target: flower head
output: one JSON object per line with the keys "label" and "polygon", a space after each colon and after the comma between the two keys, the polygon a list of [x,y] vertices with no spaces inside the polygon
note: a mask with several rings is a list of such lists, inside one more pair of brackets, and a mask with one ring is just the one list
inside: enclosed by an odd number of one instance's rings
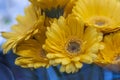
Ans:
{"label": "flower head", "polygon": [[59,18],[59,16],[63,15],[65,5],[70,1],[68,0],[30,0],[32,4],[36,6],[41,8],[45,14],[47,16],[51,18]]}
{"label": "flower head", "polygon": [[45,34],[45,30],[41,31],[42,32],[35,34],[33,39],[26,40],[20,43],[17,47],[16,53],[19,57],[16,59],[15,64],[25,68],[35,68],[44,67],[48,67],[49,65],[48,59],[46,57],[46,53],[44,49],[42,48],[42,44],[43,45],[46,38]]}
{"label": "flower head", "polygon": [[97,29],[106,33],[115,31],[119,29],[120,29],[120,14],[119,16],[120,12],[120,3],[116,0],[78,0],[78,3],[77,1],[75,8],[74,6],[73,12],[79,15],[86,25],[91,26],[95,26],[93,27],[99,28]]}
{"label": "flower head", "polygon": [[102,39],[102,33],[99,32],[98,33],[96,29],[92,27],[88,27],[86,28],[83,23],[78,16],[76,16],[73,14],[69,15],[66,20],[64,17],[60,17],[60,19],[54,21],[51,25],[51,27],[48,27],[47,30],[46,34],[47,38],[44,46],[43,47],[47,52],[47,58],[51,59],[50,60],[50,64],[55,65],[61,64],[61,66],[60,70],[63,72],[72,73],[76,72],[81,68],[83,64],[81,63],[87,63],[89,64],[93,62],[96,57],[98,51],[100,47],[100,43],[99,43]]}
{"label": "flower head", "polygon": [[62,8],[70,1],[68,0],[30,0],[30,2],[31,2],[35,5],[40,7],[41,8],[45,10],[46,9],[51,10],[49,9],[55,8],[55,9],[59,7]]}
{"label": "flower head", "polygon": [[111,33],[105,36],[103,42],[104,48],[102,51],[101,49],[96,60],[95,59],[95,63],[103,67],[110,69],[114,71],[118,71],[116,72],[120,71],[120,31],[116,31],[118,32]]}
{"label": "flower head", "polygon": [[29,7],[25,9],[25,16],[18,16],[17,18],[18,24],[13,26],[12,28],[12,32],[4,32],[3,31],[2,36],[7,39],[7,41],[3,44],[2,48],[3,46],[4,53],[6,53],[12,48],[14,52],[16,51],[16,47],[18,44],[20,42],[24,40],[28,40],[29,38],[35,34],[40,30],[43,28],[44,22],[44,17],[45,19],[44,15],[41,15],[40,13],[40,9],[39,11],[37,10],[36,9],[36,8],[31,5]]}
{"label": "flower head", "polygon": [[66,16],[72,12],[72,9],[75,4],[75,2],[78,0],[30,0],[30,1],[33,5],[41,8],[43,13],[45,13],[46,16],[50,18],[59,18],[59,17],[64,15],[65,16]]}

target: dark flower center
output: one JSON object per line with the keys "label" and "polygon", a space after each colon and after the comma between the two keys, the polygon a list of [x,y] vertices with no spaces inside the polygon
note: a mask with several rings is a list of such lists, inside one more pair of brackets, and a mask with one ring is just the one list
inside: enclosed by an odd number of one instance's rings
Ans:
{"label": "dark flower center", "polygon": [[63,8],[57,7],[59,8],[53,8],[50,10],[47,9],[42,11],[46,13],[44,14],[48,17],[53,18],[58,18],[63,15],[64,11],[64,8]]}
{"label": "dark flower center", "polygon": [[68,52],[73,53],[78,53],[80,50],[80,43],[73,41],[71,42],[69,42],[68,46],[67,44],[67,48]]}
{"label": "dark flower center", "polygon": [[96,25],[101,26],[105,25],[105,21],[101,21],[99,20],[95,22]]}

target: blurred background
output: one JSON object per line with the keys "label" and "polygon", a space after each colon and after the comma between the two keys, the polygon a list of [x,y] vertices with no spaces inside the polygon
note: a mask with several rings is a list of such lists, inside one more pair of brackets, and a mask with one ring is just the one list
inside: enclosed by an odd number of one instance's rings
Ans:
{"label": "blurred background", "polygon": [[[9,31],[10,30],[10,26],[16,23],[16,19],[15,19],[18,14],[19,14],[23,15],[24,13],[24,8],[29,5],[29,4],[28,0],[0,0],[0,32],[3,31]],[[1,36],[1,33],[0,35],[0,44],[2,44],[4,40]]]}
{"label": "blurred background", "polygon": [[[6,40],[5,39],[1,37],[1,32],[0,35],[0,80],[120,80],[120,74],[118,73],[114,73],[110,71],[97,66],[98,65],[91,64],[93,65],[87,65],[85,64],[83,68],[78,72],[73,74],[60,73],[58,69],[60,67],[51,67],[47,69],[43,68],[35,69],[34,70],[28,69],[24,69],[20,67],[15,65],[14,62],[16,55],[12,54],[12,51],[10,51],[7,55],[3,55],[1,47],[2,43]],[[15,17],[19,14],[24,15],[24,8],[28,6],[30,3],[29,4],[28,0],[0,0],[0,32],[5,31],[10,31],[10,27],[14,24],[17,23]]]}

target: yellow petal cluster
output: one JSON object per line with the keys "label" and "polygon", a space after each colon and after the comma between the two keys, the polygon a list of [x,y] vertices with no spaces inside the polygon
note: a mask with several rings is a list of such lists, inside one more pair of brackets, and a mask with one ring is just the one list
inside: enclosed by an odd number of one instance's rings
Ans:
{"label": "yellow petal cluster", "polygon": [[79,0],[70,0],[65,7],[64,10],[63,16],[66,17],[73,12],[72,11],[72,10],[76,4],[76,2]]}
{"label": "yellow petal cluster", "polygon": [[36,6],[38,6],[42,8],[43,9],[48,9],[49,10],[53,8],[58,8],[58,7],[62,8],[70,1],[68,0],[28,0],[31,2]]}
{"label": "yellow petal cluster", "polygon": [[42,29],[42,28],[44,24],[44,22],[45,16],[40,14],[40,11],[36,10],[36,8],[31,5],[29,7],[25,9],[25,16],[20,16],[20,14],[17,18],[18,24],[15,25],[11,27],[12,31],[10,32],[2,32],[2,36],[8,40],[3,44],[2,48],[3,46],[3,52],[6,53],[11,49],[13,49],[14,52],[16,52],[16,47],[21,41],[26,40],[27,40],[32,36],[37,33],[38,33],[39,30]]}
{"label": "yellow petal cluster", "polygon": [[82,67],[83,63],[91,64],[97,56],[97,53],[100,48],[100,42],[102,39],[102,34],[101,32],[97,32],[96,28],[90,27],[85,28],[84,24],[80,19],[80,17],[76,16],[73,14],[71,14],[66,20],[64,17],[60,17],[57,21],[54,21],[51,25],[51,27],[48,27],[47,30],[46,34],[47,38],[44,46],[43,47],[47,52],[47,58],[50,59],[50,64],[52,65],[56,65],[60,64],[61,66],[60,71],[63,72],[72,73],[76,72]]}
{"label": "yellow petal cluster", "polygon": [[116,31],[118,32],[111,33],[107,35],[105,35],[103,42],[104,48],[105,49],[101,50],[100,51],[96,60],[95,59],[95,63],[101,66],[112,70],[117,72],[120,71],[120,31]]}
{"label": "yellow petal cluster", "polygon": [[50,18],[51,21],[51,18],[59,18],[61,16],[67,17],[68,15],[68,14],[72,13],[72,10],[75,5],[75,3],[79,0],[29,0],[33,5],[42,9],[42,13],[46,13],[45,14],[48,18],[46,19]]}
{"label": "yellow petal cluster", "polygon": [[101,66],[117,72],[120,71],[120,17],[120,4],[119,0],[28,0],[32,3],[25,9],[25,14],[24,16],[20,16],[20,14],[17,18],[17,24],[12,26],[11,28],[11,32],[2,32],[2,37],[6,38],[6,42],[2,45],[3,51],[5,53],[6,53],[11,49],[12,49],[14,53],[18,56],[15,61],[15,64],[24,68],[32,68],[49,67],[50,65],[55,66],[60,65],[60,72],[74,73],[78,71],[82,68],[83,64],[83,63],[88,64],[94,63]]}
{"label": "yellow petal cluster", "polygon": [[15,60],[15,64],[25,68],[36,68],[45,67],[49,67],[49,63],[47,58],[46,57],[46,53],[44,49],[42,48],[42,44],[43,45],[46,38],[45,35],[45,30],[41,31],[43,33],[37,33],[34,37],[34,39],[31,39],[21,42],[17,47],[16,53],[19,57]]}
{"label": "yellow petal cluster", "polygon": [[78,3],[77,1],[75,8],[74,6],[73,12],[80,16],[81,18],[87,26],[93,26],[97,28],[99,28],[97,29],[105,33],[112,32],[120,29],[120,19],[119,21],[120,17],[120,3],[116,0],[78,0]]}

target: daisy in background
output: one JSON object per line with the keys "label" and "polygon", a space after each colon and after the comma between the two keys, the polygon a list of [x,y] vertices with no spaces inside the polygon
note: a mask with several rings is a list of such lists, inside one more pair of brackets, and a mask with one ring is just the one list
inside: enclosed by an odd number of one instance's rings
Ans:
{"label": "daisy in background", "polygon": [[27,5],[28,7],[28,3],[29,4],[27,0],[22,0],[22,3],[23,2],[25,3],[20,4],[21,1],[18,0],[1,0],[0,3],[0,49],[1,51],[1,46],[3,43],[4,41],[5,43],[5,38],[4,40],[1,34],[1,32],[10,31],[10,26],[16,23],[15,17],[17,17],[15,16],[19,14],[17,13],[22,14],[23,14],[23,10]]}
{"label": "daisy in background", "polygon": [[40,7],[43,11],[44,13],[45,11],[46,16],[50,17],[51,18],[59,18],[59,16],[61,16],[63,14],[65,6],[66,6],[69,1],[70,0],[30,0],[31,4],[32,2],[34,6]]}
{"label": "daisy in background", "polygon": [[36,68],[45,67],[49,67],[49,63],[47,58],[46,57],[46,52],[42,47],[42,46],[44,43],[46,38],[45,33],[46,29],[44,27],[44,29],[40,31],[41,32],[36,34],[36,35],[33,36],[35,37],[28,40],[22,42],[17,46],[16,53],[19,57],[15,60],[15,64],[20,66],[24,68]]}
{"label": "daisy in background", "polygon": [[57,19],[61,16],[67,17],[68,15],[68,14],[72,13],[72,10],[75,5],[75,4],[77,0],[29,0],[33,5],[41,8],[42,9],[42,13],[46,15],[45,20],[45,24],[46,26],[50,26],[50,22],[51,23],[55,20],[53,19]]}
{"label": "daisy in background", "polygon": [[93,26],[97,28],[99,30],[105,33],[116,31],[120,29],[120,19],[119,21],[120,17],[120,3],[116,0],[79,0],[76,2],[76,6],[74,7],[73,12],[78,15],[79,15],[86,25],[87,26]]}
{"label": "daisy in background", "polygon": [[77,0],[29,0],[33,5],[42,9],[42,14],[45,14],[46,18],[45,16],[45,24],[46,26],[50,26],[50,22],[51,23],[55,20],[53,19],[57,19],[61,16],[67,17],[68,15],[68,14],[72,13],[72,10]]}
{"label": "daisy in background", "polygon": [[47,27],[47,31],[46,34],[47,38],[45,43],[43,47],[47,52],[47,58],[51,60],[49,61],[51,65],[56,65],[60,64],[60,71],[62,72],[73,73],[78,71],[83,65],[82,63],[84,63],[91,64],[97,56],[98,50],[102,47],[100,43],[100,42],[102,39],[102,33],[98,32],[97,32],[96,28],[90,27],[85,27],[83,22],[81,21],[80,17],[74,15],[74,14],[70,14],[65,20],[65,18],[61,16],[59,19],[54,21],[51,25],[51,27]]}
{"label": "daisy in background", "polygon": [[39,30],[41,30],[44,24],[44,19],[45,19],[44,15],[41,15],[40,13],[40,9],[39,11],[37,10],[36,9],[36,8],[31,5],[29,7],[25,9],[25,16],[18,16],[17,18],[18,24],[17,24],[13,26],[12,27],[12,31],[10,32],[2,32],[2,36],[8,40],[3,44],[2,49],[3,47],[3,52],[6,53],[11,49],[13,49],[14,52],[16,52],[16,46],[21,42],[25,40],[27,40],[32,36],[37,33],[38,33]]}
{"label": "daisy in background", "polygon": [[95,59],[95,63],[105,68],[109,69],[113,71],[118,72],[120,71],[120,31],[119,31],[105,35],[103,42],[104,48],[102,51],[101,49],[96,60]]}
{"label": "daisy in background", "polygon": [[31,2],[35,5],[42,8],[44,11],[46,9],[51,10],[53,8],[57,9],[58,7],[62,8],[70,1],[68,0],[28,0]]}
{"label": "daisy in background", "polygon": [[44,13],[49,17],[54,18],[58,18],[64,14],[67,14],[71,12],[74,5],[75,5],[76,1],[79,1],[77,0],[28,0],[35,6],[39,7],[44,11],[42,12],[46,12]]}

